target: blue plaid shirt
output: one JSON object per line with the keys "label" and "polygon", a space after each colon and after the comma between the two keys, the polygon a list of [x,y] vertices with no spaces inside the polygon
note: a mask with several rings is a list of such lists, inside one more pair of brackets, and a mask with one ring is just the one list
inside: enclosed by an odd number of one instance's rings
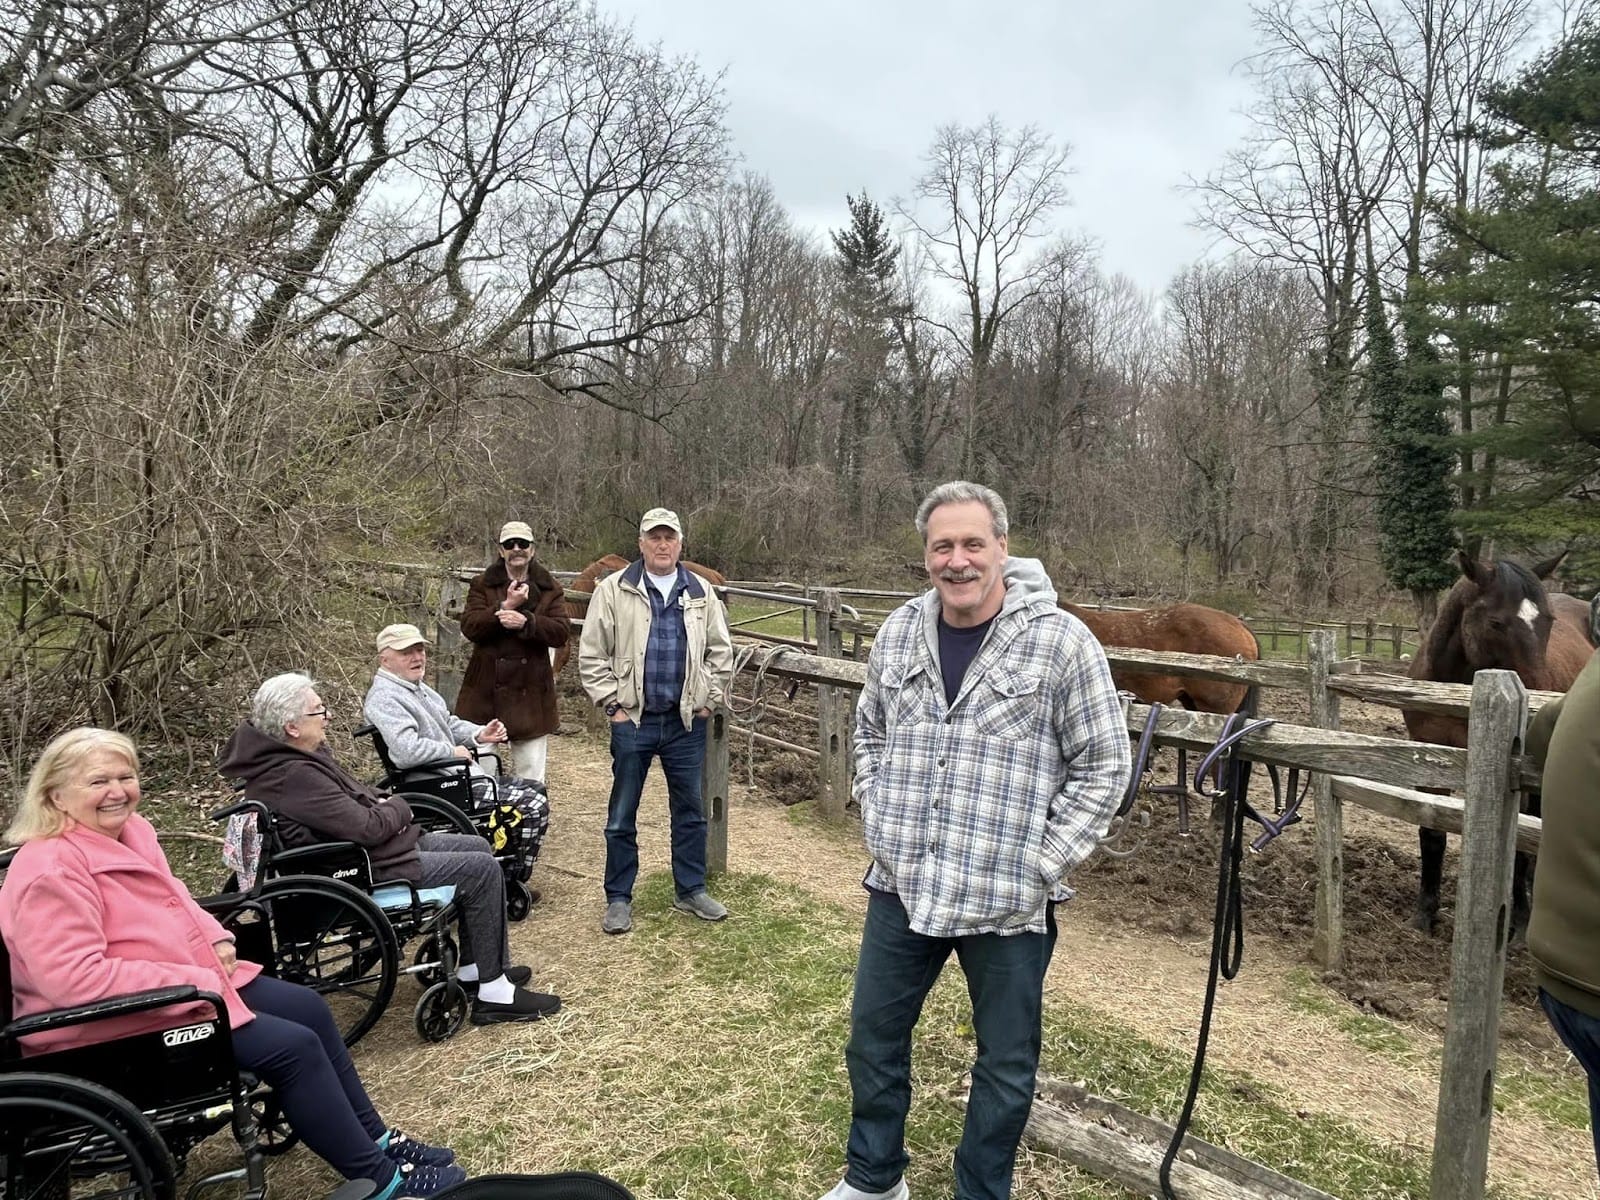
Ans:
{"label": "blue plaid shirt", "polygon": [[891,613],[874,641],[857,716],[855,793],[873,863],[864,882],[869,887],[898,894],[914,931],[933,938],[1046,931],[1046,901],[1071,897],[1064,881],[1069,871],[1091,854],[1115,812],[1130,771],[1129,739],[1104,653],[1080,621],[1057,608],[1053,589],[1037,561],[1013,558],[1005,563],[1006,599],[953,702],[946,703],[937,648],[938,594],[931,591]]}
{"label": "blue plaid shirt", "polygon": [[645,651],[643,700],[645,713],[675,712],[679,706],[686,677],[687,635],[681,601],[687,582],[686,570],[679,564],[677,581],[666,598],[646,574],[641,581],[651,604],[652,616]]}

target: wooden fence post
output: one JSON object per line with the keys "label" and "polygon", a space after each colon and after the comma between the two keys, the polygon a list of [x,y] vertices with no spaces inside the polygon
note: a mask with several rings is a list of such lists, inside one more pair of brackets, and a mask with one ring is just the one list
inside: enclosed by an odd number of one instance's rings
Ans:
{"label": "wooden fence post", "polygon": [[730,740],[728,725],[728,711],[724,705],[716,705],[708,719],[706,751],[702,769],[702,809],[708,823],[707,838],[707,866],[710,874],[726,873],[728,861],[728,823],[729,757]]}
{"label": "wooden fence post", "polygon": [[[851,740],[856,694],[852,689],[819,686],[817,692],[820,754],[818,784],[819,810],[827,817],[837,819],[844,816],[850,795],[853,772],[853,753]],[[836,623],[840,615],[840,593],[835,589],[820,589],[817,594],[816,623],[818,656],[836,659],[843,658],[843,636]]]}
{"label": "wooden fence post", "polygon": [[[1343,861],[1342,804],[1333,794],[1331,776],[1318,771],[1311,779],[1317,878],[1314,912],[1313,956],[1326,973],[1344,970],[1342,883]],[[1326,686],[1335,656],[1336,637],[1331,630],[1322,629],[1309,633],[1309,686],[1310,724],[1321,729],[1338,729],[1340,722],[1340,697]]]}
{"label": "wooden fence post", "polygon": [[1448,1017],[1443,1054],[1431,1178],[1431,1200],[1482,1200],[1485,1190],[1497,1044],[1509,922],[1509,900],[1519,799],[1511,771],[1513,754],[1521,748],[1528,715],[1527,694],[1519,678],[1510,671],[1481,671],[1475,676],[1470,714],[1462,847],[1455,910]]}
{"label": "wooden fence post", "polygon": [[466,640],[460,631],[459,620],[469,587],[468,583],[452,574],[444,577],[434,624],[432,664],[435,672],[435,687],[453,711],[465,669],[464,658],[468,652]]}

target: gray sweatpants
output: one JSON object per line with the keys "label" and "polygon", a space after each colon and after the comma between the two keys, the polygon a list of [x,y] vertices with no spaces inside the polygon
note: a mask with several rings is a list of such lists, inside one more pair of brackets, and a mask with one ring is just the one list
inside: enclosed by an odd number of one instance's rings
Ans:
{"label": "gray sweatpants", "polygon": [[485,838],[474,835],[428,832],[417,842],[422,869],[421,887],[456,886],[456,901],[463,914],[460,964],[477,964],[480,980],[490,981],[499,977],[510,963],[505,910],[504,875]]}

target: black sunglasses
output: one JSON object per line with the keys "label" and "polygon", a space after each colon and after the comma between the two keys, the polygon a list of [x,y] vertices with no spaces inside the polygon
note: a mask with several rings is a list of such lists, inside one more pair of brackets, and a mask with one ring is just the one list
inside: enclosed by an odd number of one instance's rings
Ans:
{"label": "black sunglasses", "polygon": [[527,540],[519,538],[512,538],[501,543],[502,548],[510,550],[513,549],[527,549],[531,548],[531,542]]}

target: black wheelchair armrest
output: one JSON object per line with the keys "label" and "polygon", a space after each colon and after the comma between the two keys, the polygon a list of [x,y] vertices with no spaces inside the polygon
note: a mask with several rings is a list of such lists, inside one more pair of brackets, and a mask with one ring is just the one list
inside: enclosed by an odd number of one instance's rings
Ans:
{"label": "black wheelchair armrest", "polygon": [[376,726],[371,723],[365,723],[355,728],[352,732],[352,736],[359,737],[369,736],[376,731]]}
{"label": "black wheelchair armrest", "polygon": [[404,779],[415,773],[425,771],[433,772],[466,769],[471,769],[468,760],[453,756],[420,763],[393,772],[396,777]]}
{"label": "black wheelchair armrest", "polygon": [[259,801],[243,799],[207,814],[209,819],[216,821],[225,821],[237,814],[249,811],[255,812],[259,816],[270,820],[271,813],[267,806]]}
{"label": "black wheelchair armrest", "polygon": [[66,1008],[46,1011],[15,1020],[0,1029],[0,1038],[13,1039],[36,1033],[63,1028],[199,1000],[208,1002],[226,1030],[228,1023],[226,1007],[220,996],[191,985],[177,985],[170,987],[142,991]]}

